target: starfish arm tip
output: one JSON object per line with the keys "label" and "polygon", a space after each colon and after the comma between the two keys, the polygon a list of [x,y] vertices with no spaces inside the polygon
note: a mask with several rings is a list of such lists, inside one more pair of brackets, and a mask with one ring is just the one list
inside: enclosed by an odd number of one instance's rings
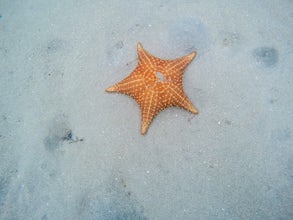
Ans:
{"label": "starfish arm tip", "polygon": [[140,50],[143,48],[141,42],[138,42],[137,45],[137,49]]}
{"label": "starfish arm tip", "polygon": [[145,135],[146,134],[146,130],[142,128],[141,131],[141,135]]}
{"label": "starfish arm tip", "polygon": [[141,134],[144,135],[145,135],[148,129],[148,125],[147,124],[143,124],[141,128]]}
{"label": "starfish arm tip", "polygon": [[191,106],[189,110],[190,110],[190,112],[194,114],[198,114],[199,112],[197,108],[193,106]]}
{"label": "starfish arm tip", "polygon": [[188,55],[190,58],[191,59],[195,58],[197,54],[196,51],[192,51],[194,52],[190,53],[190,55]]}
{"label": "starfish arm tip", "polygon": [[109,92],[115,92],[116,91],[115,86],[112,86],[108,88],[104,91]]}

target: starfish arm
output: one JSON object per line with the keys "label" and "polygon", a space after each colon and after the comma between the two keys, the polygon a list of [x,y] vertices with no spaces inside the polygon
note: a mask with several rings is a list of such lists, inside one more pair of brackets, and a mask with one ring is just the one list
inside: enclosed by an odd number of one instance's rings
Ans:
{"label": "starfish arm", "polygon": [[169,102],[172,107],[172,105],[175,106],[180,107],[186,110],[192,112],[190,113],[198,114],[198,110],[197,109],[192,103],[189,99],[184,93],[182,89],[178,86],[168,86],[168,93],[170,94],[170,98]]}
{"label": "starfish arm", "polygon": [[104,91],[109,92],[115,92],[116,90],[115,84],[114,86],[111,86],[109,87]]}
{"label": "starfish arm", "polygon": [[188,55],[174,60],[169,60],[165,68],[166,73],[167,75],[172,77],[173,76],[175,77],[179,75],[179,76],[183,77],[182,76],[184,72],[184,71],[189,64],[194,58],[196,56],[196,52],[193,52]]}
{"label": "starfish arm", "polygon": [[139,64],[140,64],[151,69],[155,69],[156,67],[155,65],[156,57],[153,56],[143,48],[141,43],[138,43],[137,45],[137,49]]}
{"label": "starfish arm", "polygon": [[141,134],[143,134],[144,135],[147,131],[149,126],[153,120],[155,116],[159,113],[160,109],[160,105],[159,100],[158,93],[153,90],[150,90],[145,92],[149,94],[144,94],[140,100],[138,102],[140,106],[141,110]]}
{"label": "starfish arm", "polygon": [[124,79],[112,86],[106,89],[107,92],[118,92],[129,95],[133,97],[134,97],[136,93],[140,92],[141,88],[143,88],[145,84],[143,79],[139,76],[137,69],[135,69],[131,74]]}

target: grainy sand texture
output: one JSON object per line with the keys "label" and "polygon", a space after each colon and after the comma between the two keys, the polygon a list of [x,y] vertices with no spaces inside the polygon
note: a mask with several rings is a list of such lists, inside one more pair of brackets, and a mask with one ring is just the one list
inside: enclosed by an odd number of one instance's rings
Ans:
{"label": "grainy sand texture", "polygon": [[[244,1],[188,0],[135,1],[57,0],[0,0],[0,220],[61,220],[156,219],[160,220],[219,219],[293,219],[293,148],[293,5],[291,0],[248,0]],[[155,118],[145,136],[140,135],[140,109],[134,100],[122,94],[110,94],[105,92],[106,88],[126,77],[138,65],[136,46],[140,41],[146,50],[163,59],[174,59],[196,50],[197,56],[186,69],[183,80],[184,90],[192,102],[200,111],[196,116],[179,108],[168,108]]]}

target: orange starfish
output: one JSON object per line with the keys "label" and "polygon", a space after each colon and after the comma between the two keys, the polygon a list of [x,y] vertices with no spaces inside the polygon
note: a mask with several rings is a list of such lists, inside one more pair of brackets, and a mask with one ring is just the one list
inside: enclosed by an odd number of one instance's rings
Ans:
{"label": "orange starfish", "polygon": [[161,111],[168,107],[174,106],[183,108],[197,115],[198,111],[185,94],[183,90],[182,79],[184,71],[188,65],[196,55],[195,51],[186,56],[173,60],[164,60],[154,56],[145,50],[144,50],[140,42],[137,46],[138,56],[138,64],[131,74],[124,79],[113,86],[106,89],[107,92],[119,92],[131,96],[139,104],[141,111],[142,124],[141,125],[141,134],[145,134],[154,117]]}

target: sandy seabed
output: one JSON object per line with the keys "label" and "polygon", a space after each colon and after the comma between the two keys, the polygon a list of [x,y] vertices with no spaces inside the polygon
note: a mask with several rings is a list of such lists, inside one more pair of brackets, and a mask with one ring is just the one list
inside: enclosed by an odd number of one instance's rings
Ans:
{"label": "sandy seabed", "polygon": [[[230,1],[202,0],[164,1],[99,1],[89,0],[83,1],[1,0],[0,7],[0,220],[24,219],[84,219],[284,219],[293,219],[293,186],[292,182],[293,162],[293,74],[293,6],[291,0]],[[173,59],[197,50],[197,56],[185,71],[183,83],[185,92],[201,113],[196,116],[177,108],[170,108],[160,113],[154,120],[145,136],[140,135],[140,111],[135,101],[125,95],[105,93],[105,88],[124,78],[134,69],[137,63],[136,45],[140,41],[146,49],[156,56],[166,59]]]}

